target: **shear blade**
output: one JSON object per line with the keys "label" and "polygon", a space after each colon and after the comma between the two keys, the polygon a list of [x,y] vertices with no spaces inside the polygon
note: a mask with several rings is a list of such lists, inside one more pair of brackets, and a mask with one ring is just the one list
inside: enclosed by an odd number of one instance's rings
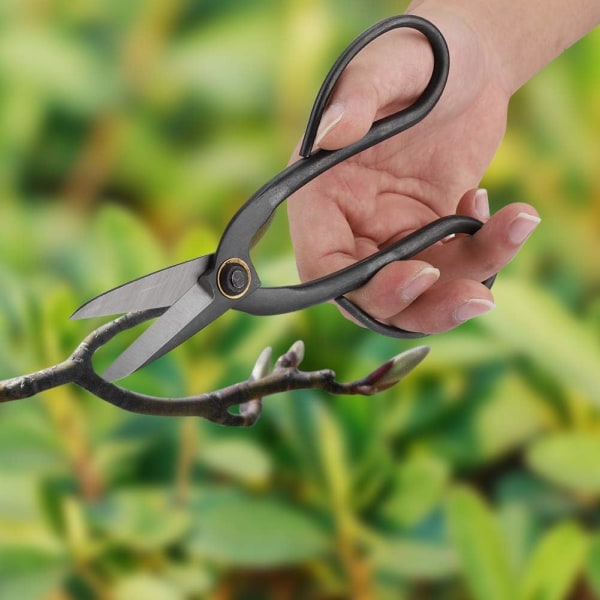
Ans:
{"label": "shear blade", "polygon": [[190,289],[211,264],[212,254],[206,255],[151,273],[112,289],[92,299],[81,306],[70,318],[75,319],[80,319],[118,314],[134,311],[168,307],[172,305]]}
{"label": "shear blade", "polygon": [[213,294],[198,283],[196,283],[124,351],[108,368],[103,374],[103,378],[109,381],[113,381],[124,377],[162,356],[186,340],[226,311],[229,305],[223,298],[215,299]]}

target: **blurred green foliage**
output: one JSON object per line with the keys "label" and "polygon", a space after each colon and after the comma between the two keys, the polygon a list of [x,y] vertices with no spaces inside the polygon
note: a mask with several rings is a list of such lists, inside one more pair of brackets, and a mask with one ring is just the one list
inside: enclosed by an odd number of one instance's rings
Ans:
{"label": "blurred green foliage", "polygon": [[[422,367],[398,388],[371,398],[334,398],[308,391],[269,399],[257,427],[237,432],[193,420],[130,415],[69,387],[0,408],[0,598],[171,600],[261,598],[326,598],[528,600],[600,597],[600,235],[600,32],[595,31],[539,75],[515,96],[506,138],[484,182],[496,207],[517,199],[536,203],[544,222],[518,259],[501,274],[495,288],[499,308],[493,314],[431,339],[432,352]],[[116,284],[177,261],[212,251],[225,223],[242,201],[283,166],[301,131],[320,80],[341,48],[365,27],[405,6],[388,0],[366,2],[335,0],[134,0],[2,0],[0,18],[0,378],[36,370],[65,358],[95,322],[68,322],[68,316],[82,301]],[[162,395],[199,392],[245,378],[260,350],[268,344],[283,352],[297,337],[307,341],[306,368],[333,367],[342,380],[362,375],[400,350],[404,343],[372,335],[339,318],[332,307],[266,319],[231,314],[127,382],[133,388]],[[288,282],[296,278],[284,216],[279,215],[256,255],[267,281]],[[109,361],[128,340],[116,341],[98,361]]]}

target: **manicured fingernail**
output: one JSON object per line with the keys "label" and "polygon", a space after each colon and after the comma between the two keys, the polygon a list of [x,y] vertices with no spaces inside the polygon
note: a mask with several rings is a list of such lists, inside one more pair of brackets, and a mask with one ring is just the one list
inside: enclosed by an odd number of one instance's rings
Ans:
{"label": "manicured fingernail", "polygon": [[454,313],[455,320],[458,322],[463,322],[484,314],[495,308],[495,304],[489,300],[479,299],[472,299],[467,301],[458,307],[457,308]]}
{"label": "manicured fingernail", "polygon": [[490,216],[490,211],[488,194],[487,189],[481,188],[476,191],[474,198],[474,205],[477,216],[481,221],[485,221],[489,220]]}
{"label": "manicured fingernail", "polygon": [[433,285],[438,279],[440,275],[440,271],[436,268],[432,267],[425,267],[410,281],[401,289],[400,294],[401,299],[405,302],[411,302],[413,301]]}
{"label": "manicured fingernail", "polygon": [[319,147],[319,144],[324,138],[339,122],[343,116],[345,108],[343,104],[339,102],[335,102],[328,107],[322,116],[315,140],[315,146]]}
{"label": "manicured fingernail", "polygon": [[508,236],[511,242],[518,245],[522,244],[526,240],[541,221],[539,217],[525,213],[519,213],[509,225]]}

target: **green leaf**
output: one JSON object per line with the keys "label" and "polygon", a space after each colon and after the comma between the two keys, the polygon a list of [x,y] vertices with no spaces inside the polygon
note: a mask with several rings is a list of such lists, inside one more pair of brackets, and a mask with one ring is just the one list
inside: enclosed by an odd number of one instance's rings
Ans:
{"label": "green leaf", "polygon": [[342,429],[338,418],[329,405],[324,404],[318,393],[311,390],[301,390],[292,399],[268,404],[266,412],[275,423],[293,456],[298,476],[302,476],[301,482],[304,492],[317,499],[319,503],[329,506],[342,519],[353,509],[352,486],[355,465],[350,464],[346,430]]}
{"label": "green leaf", "polygon": [[600,597],[600,534],[596,534],[592,539],[589,546],[586,567],[586,573],[587,579],[595,595]]}
{"label": "green leaf", "polygon": [[348,460],[347,450],[345,437],[339,423],[329,409],[321,404],[315,404],[314,409],[315,420],[314,424],[321,471],[333,510],[337,512],[339,518],[343,519],[351,510],[351,467]]}
{"label": "green leaf", "polygon": [[600,364],[600,345],[584,321],[578,319],[567,311],[551,294],[523,280],[503,276],[501,284],[496,287],[494,293],[499,309],[480,321],[483,325],[495,334],[498,339],[503,340],[522,353],[527,355],[542,369],[557,380],[562,386],[581,391],[600,407],[600,387],[598,383],[598,364]]}
{"label": "green leaf", "polygon": [[415,456],[410,458],[397,469],[394,479],[392,495],[382,508],[382,514],[387,520],[404,527],[410,527],[417,524],[438,506],[449,478],[449,470],[446,463],[432,456]]}
{"label": "green leaf", "polygon": [[539,534],[538,515],[533,515],[531,510],[525,504],[518,501],[511,502],[500,502],[497,513],[506,545],[512,571],[518,578],[522,575],[532,546]]}
{"label": "green leaf", "polygon": [[208,565],[200,564],[196,561],[178,562],[170,564],[163,571],[165,578],[175,586],[183,593],[186,600],[193,598],[204,598],[211,597],[209,593],[215,584],[217,575]]}
{"label": "green leaf", "polygon": [[44,517],[40,499],[40,482],[37,472],[32,472],[25,466],[18,475],[0,468],[0,548],[13,546],[34,549],[44,555],[53,556],[59,554],[62,545],[53,532],[51,526]]}
{"label": "green leaf", "polygon": [[[273,14],[256,11],[235,11],[227,20],[205,25],[196,35],[187,37],[183,42],[173,46],[158,65],[156,75],[160,80],[174,86],[184,86],[186,90],[198,90],[203,96],[221,104],[228,114],[234,114],[235,110],[245,112],[269,99],[270,95],[264,93],[269,84],[269,73],[275,58],[270,50],[272,45],[265,40],[273,39]],[[242,87],[245,93],[242,98],[238,92]]]}
{"label": "green leaf", "polygon": [[[484,384],[467,395],[464,391],[460,395],[453,391],[457,402],[464,402],[462,410],[458,410],[455,405],[447,413],[447,418],[437,417],[437,426],[428,438],[432,448],[449,462],[461,466],[484,465],[518,448],[541,431],[548,429],[553,422],[553,417],[543,396],[519,374],[508,372],[503,376],[491,379],[491,384]],[[419,410],[426,414],[430,407],[415,405],[415,415]],[[449,376],[444,385],[451,385]],[[421,405],[429,404],[421,401]]]}
{"label": "green leaf", "polygon": [[600,438],[599,434],[577,431],[571,431],[547,435],[527,448],[526,458],[528,465],[533,471],[552,482],[576,493],[595,497],[600,495]]}
{"label": "green leaf", "polygon": [[523,580],[521,600],[561,600],[566,597],[584,566],[587,546],[587,539],[576,523],[564,522],[551,529],[539,543],[532,555]]}
{"label": "green leaf", "polygon": [[406,539],[389,539],[376,546],[373,550],[372,558],[377,569],[389,574],[396,575],[409,579],[430,580],[437,580],[447,578],[458,573],[459,569],[459,563],[457,554],[455,550],[446,546]]}
{"label": "green leaf", "polygon": [[136,574],[119,581],[112,597],[116,600],[129,600],[137,598],[148,600],[185,600],[186,596],[184,592],[178,589],[176,585],[158,576],[146,574]]}
{"label": "green leaf", "polygon": [[493,460],[521,446],[535,435],[552,425],[552,415],[542,395],[535,390],[534,386],[527,384],[523,377],[510,373],[502,377],[473,415],[472,421],[473,435],[477,441],[478,453],[484,461]]}
{"label": "green leaf", "polygon": [[26,598],[32,600],[46,598],[56,589],[65,573],[66,563],[64,556],[30,547],[20,545],[0,547],[0,598]]}
{"label": "green leaf", "polygon": [[0,68],[15,81],[26,81],[39,93],[44,93],[65,104],[74,112],[89,111],[99,108],[115,97],[116,87],[116,72],[112,72],[99,62],[96,56],[89,53],[85,45],[73,43],[67,36],[53,34],[48,27],[18,27],[4,32],[0,46]]}
{"label": "green leaf", "polygon": [[133,277],[144,275],[149,272],[167,266],[167,262],[150,231],[135,214],[117,205],[103,204],[94,222],[85,251],[90,253],[87,263],[88,271],[93,267],[93,276],[87,285],[93,285],[94,290],[103,291]]}
{"label": "green leaf", "polygon": [[[55,431],[49,428],[47,415],[41,413],[38,406],[12,405],[3,411],[3,417],[0,421],[0,470],[4,476],[8,473],[27,473],[31,476],[34,471],[39,473],[49,469],[63,466],[63,451],[60,440]],[[4,493],[11,489],[3,485]]]}
{"label": "green leaf", "polygon": [[193,509],[196,522],[188,544],[191,552],[205,558],[230,565],[261,568],[295,564],[322,558],[330,548],[327,537],[320,524],[312,517],[296,508],[275,499],[252,497],[239,494],[209,494],[194,504]]}
{"label": "green leaf", "polygon": [[524,506],[529,512],[537,518],[549,521],[553,521],[571,514],[579,509],[578,501],[563,488],[558,488],[545,479],[541,479],[530,472],[522,471],[517,471],[504,475],[498,483],[499,498],[502,504],[516,504]]}
{"label": "green leaf", "polygon": [[114,493],[105,500],[93,506],[90,510],[90,520],[98,527],[109,534],[115,540],[137,549],[148,550],[155,550],[165,546],[181,537],[188,528],[189,516],[183,509],[173,501],[164,489],[141,488],[125,489]]}
{"label": "green leaf", "polygon": [[152,442],[152,438],[134,438],[130,439],[105,439],[95,452],[93,464],[100,474],[105,483],[127,480],[134,473],[141,455]]}
{"label": "green leaf", "polygon": [[[34,358],[35,351],[31,342],[35,335],[35,327],[32,321],[31,309],[33,304],[32,298],[33,294],[27,285],[23,281],[18,268],[13,270],[6,268],[5,264],[0,264],[0,279],[2,283],[0,294],[0,378],[7,378],[15,376],[26,370],[32,369],[36,362]],[[2,263],[11,262],[1,244],[4,233],[0,228],[0,254],[3,258]]]}
{"label": "green leaf", "polygon": [[272,471],[272,461],[270,455],[265,452],[261,446],[248,439],[219,439],[215,437],[200,446],[198,456],[200,463],[219,474],[249,485],[261,485],[267,482]]}
{"label": "green leaf", "polygon": [[463,369],[502,358],[508,354],[507,349],[490,343],[488,338],[467,329],[459,328],[447,335],[431,337],[428,341],[431,350],[426,361],[420,369],[425,372],[437,373],[451,369]]}
{"label": "green leaf", "polygon": [[460,558],[463,572],[474,597],[478,600],[513,600],[516,596],[515,583],[510,570],[506,547],[493,514],[480,497],[469,488],[459,488],[452,493],[448,503],[448,516],[451,536]]}
{"label": "green leaf", "polygon": [[39,346],[40,362],[48,364],[58,363],[67,358],[74,348],[80,341],[83,328],[81,323],[69,320],[69,316],[73,309],[79,303],[72,290],[64,284],[59,283],[45,284],[43,291],[39,296],[44,299],[40,306],[40,328],[39,339],[35,341]]}

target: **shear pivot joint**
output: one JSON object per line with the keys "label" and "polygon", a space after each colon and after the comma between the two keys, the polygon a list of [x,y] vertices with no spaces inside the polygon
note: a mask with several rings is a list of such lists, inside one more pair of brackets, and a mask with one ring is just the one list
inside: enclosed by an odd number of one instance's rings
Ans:
{"label": "shear pivot joint", "polygon": [[250,270],[246,262],[238,258],[232,258],[223,262],[219,268],[217,276],[217,282],[220,292],[226,297],[230,299],[238,299],[245,295],[249,288],[252,279]]}

